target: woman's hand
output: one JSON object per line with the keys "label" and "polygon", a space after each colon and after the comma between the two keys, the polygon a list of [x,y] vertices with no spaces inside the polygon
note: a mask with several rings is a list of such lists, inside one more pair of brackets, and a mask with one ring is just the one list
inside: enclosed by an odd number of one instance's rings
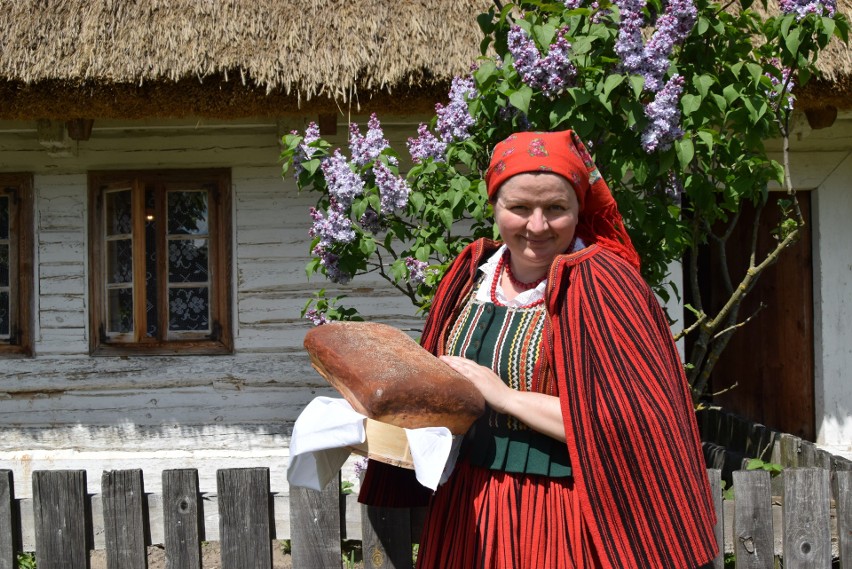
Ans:
{"label": "woman's hand", "polygon": [[445,355],[439,358],[474,384],[490,407],[496,412],[514,416],[531,428],[560,441],[565,442],[565,431],[559,398],[541,393],[514,390],[507,385],[490,369],[465,358]]}
{"label": "woman's hand", "polygon": [[508,386],[492,370],[473,361],[462,357],[444,355],[439,358],[469,380],[477,389],[491,408],[499,413],[507,413],[507,401],[519,393]]}

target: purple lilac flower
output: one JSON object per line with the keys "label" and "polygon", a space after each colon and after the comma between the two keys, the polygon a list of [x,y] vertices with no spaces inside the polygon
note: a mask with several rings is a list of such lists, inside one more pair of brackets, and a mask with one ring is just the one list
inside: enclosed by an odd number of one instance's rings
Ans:
{"label": "purple lilac flower", "polygon": [[355,239],[356,235],[351,222],[338,203],[332,200],[326,215],[315,208],[310,208],[310,215],[313,220],[313,224],[309,231],[310,237],[319,237],[319,247],[326,247],[336,243],[348,243]]}
{"label": "purple lilac flower", "polygon": [[500,121],[504,123],[511,123],[517,116],[517,131],[527,131],[531,129],[532,125],[529,120],[527,115],[518,109],[512,106],[505,106],[498,109],[498,116]]}
{"label": "purple lilac flower", "polygon": [[563,0],[563,3],[566,9],[574,9],[579,8],[582,4],[583,0]]}
{"label": "purple lilac flower", "polygon": [[412,284],[417,285],[422,284],[425,280],[425,272],[428,265],[426,262],[420,261],[412,257],[406,257],[405,264],[409,272],[409,279]]}
{"label": "purple lilac flower", "polygon": [[447,144],[441,141],[430,132],[426,125],[421,123],[418,128],[418,138],[409,137],[407,144],[412,160],[416,163],[421,163],[430,157],[436,162],[444,162]]}
{"label": "purple lilac flower", "polygon": [[[311,159],[316,149],[310,147],[309,144],[316,141],[320,138],[319,126],[313,121],[308,124],[302,142],[299,146],[294,156],[293,162],[294,166],[294,174],[297,179],[303,170],[302,163]],[[297,135],[298,131],[292,131],[292,134]]]}
{"label": "purple lilac flower", "polygon": [[570,60],[569,55],[571,45],[565,37],[568,30],[564,28],[558,32],[556,41],[550,45],[547,56],[542,57],[534,42],[520,26],[513,26],[509,32],[508,41],[508,47],[513,56],[515,67],[525,83],[531,87],[539,89],[547,96],[551,98],[555,97],[569,84],[576,74],[576,69]]}
{"label": "purple lilac flower", "polygon": [[389,213],[396,209],[401,209],[406,206],[410,192],[410,188],[404,178],[397,176],[382,162],[377,162],[373,169],[375,176],[376,184],[379,189],[381,200],[381,213]]}
{"label": "purple lilac flower", "polygon": [[825,15],[829,17],[834,17],[836,10],[836,0],[779,0],[779,7],[784,14],[795,14],[798,20],[805,18],[808,14]]}
{"label": "purple lilac flower", "polygon": [[593,1],[590,6],[592,13],[590,18],[591,22],[596,24],[602,22],[605,18],[611,14],[611,10],[608,8],[602,8],[597,0]]}
{"label": "purple lilac flower", "polygon": [[641,136],[641,143],[643,148],[647,153],[651,153],[658,149],[663,150],[670,148],[673,141],[682,137],[684,133],[679,126],[680,110],[678,105],[680,96],[683,89],[684,79],[679,75],[674,75],[656,95],[655,99],[645,107],[645,113],[650,122]]}
{"label": "purple lilac flower", "polygon": [[656,22],[656,30],[645,47],[642,37],[642,28],[644,24],[643,10],[645,6],[645,0],[613,0],[620,10],[621,18],[615,50],[621,61],[621,68],[629,73],[640,74],[645,78],[644,88],[647,92],[656,93],[662,88],[665,75],[670,65],[669,57],[675,45],[682,43],[690,33],[697,18],[697,10],[692,0],[670,0],[663,13]]}
{"label": "purple lilac flower", "polygon": [[665,186],[665,194],[671,199],[674,204],[680,205],[684,188],[682,183],[678,176],[674,171],[670,171],[668,174]]}
{"label": "purple lilac flower", "polygon": [[320,258],[320,263],[325,269],[327,278],[333,282],[341,284],[347,284],[351,279],[351,275],[343,271],[339,268],[339,256],[333,253],[321,245],[317,245],[312,251],[314,255]]}
{"label": "purple lilac flower", "polygon": [[383,229],[379,215],[372,207],[368,207],[359,220],[359,224],[366,230],[374,234],[378,233]]}
{"label": "purple lilac flower", "polygon": [[308,309],[305,314],[305,318],[311,320],[315,326],[319,326],[328,323],[328,320],[325,315],[321,312],[314,308]]}
{"label": "purple lilac flower", "polygon": [[[384,149],[389,148],[389,144],[385,137],[379,121],[376,114],[372,113],[368,122],[368,129],[366,135],[362,135],[357,124],[351,123],[349,129],[349,144],[353,163],[360,167],[376,159]],[[392,164],[396,165],[397,161],[395,157],[389,155],[388,159]]]}
{"label": "purple lilac flower", "polygon": [[[795,96],[791,93],[796,83],[791,76],[791,69],[784,66],[781,70],[781,78],[767,72],[765,76],[769,77],[773,87],[768,93],[773,110],[778,110],[779,103],[778,102],[781,86],[786,84],[786,90],[787,102],[783,109],[792,110],[794,106]],[[774,57],[769,63],[777,68],[781,66],[780,60]]]}
{"label": "purple lilac flower", "polygon": [[358,174],[352,170],[348,162],[337,148],[333,155],[323,162],[321,166],[331,198],[335,200],[344,208],[349,207],[355,197],[363,194],[364,183]]}
{"label": "purple lilac flower", "polygon": [[469,129],[476,123],[468,110],[467,99],[476,98],[476,93],[473,78],[466,78],[454,77],[449,94],[450,100],[446,107],[441,104],[436,104],[437,122],[437,127],[442,140],[448,143],[459,140],[463,140],[469,137]]}
{"label": "purple lilac flower", "polygon": [[361,477],[366,471],[368,464],[368,460],[365,456],[356,461],[353,465],[355,475],[360,479]]}
{"label": "purple lilac flower", "polygon": [[662,81],[670,65],[669,57],[675,45],[683,42],[692,30],[697,18],[697,9],[691,0],[670,0],[667,5],[663,14],[657,21],[656,29],[644,50],[646,63],[645,76],[645,88],[651,92],[657,92],[662,86]]}

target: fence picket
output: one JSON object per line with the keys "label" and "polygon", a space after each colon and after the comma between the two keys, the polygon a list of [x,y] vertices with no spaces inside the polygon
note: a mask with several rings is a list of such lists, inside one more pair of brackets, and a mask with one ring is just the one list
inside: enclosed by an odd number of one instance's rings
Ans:
{"label": "fence picket", "polygon": [[164,541],[166,564],[169,569],[201,569],[201,541],[199,528],[202,516],[199,490],[198,473],[196,469],[163,470],[162,476]]}
{"label": "fence picket", "polygon": [[412,537],[410,513],[410,509],[363,506],[362,511],[362,548],[366,567],[373,569],[409,569],[413,566],[412,559]]}
{"label": "fence picket", "polygon": [[340,502],[340,480],[339,476],[332,479],[321,492],[304,488],[290,487],[290,504],[291,552],[294,569],[312,568],[310,569],[339,568],[342,560]]}
{"label": "fence picket", "polygon": [[836,471],[836,513],[838,540],[840,559],[840,569],[852,569],[852,471]]}
{"label": "fence picket", "polygon": [[785,471],[783,559],[785,569],[795,569],[815,567],[831,567],[831,544],[829,503],[830,499],[829,482],[829,471],[818,468],[799,468]]}
{"label": "fence picket", "polygon": [[0,470],[0,569],[16,569],[15,550],[14,504],[15,506],[13,479],[12,471],[8,470]]}
{"label": "fence picket", "polygon": [[774,565],[774,557],[773,528],[771,506],[770,475],[767,471],[756,470],[754,471],[733,471],[733,478],[736,497],[733,527],[734,543],[734,551],[737,569],[772,569]]}
{"label": "fence picket", "polygon": [[723,501],[721,481],[721,471],[717,469],[708,469],[707,473],[713,499],[717,520],[714,528],[718,551],[717,555],[713,562],[714,569],[723,569],[725,549],[724,544],[724,518]]}
{"label": "fence picket", "polygon": [[271,569],[272,563],[271,538],[271,521],[272,517],[269,472],[268,468],[220,469],[217,474],[221,558],[223,569]]}
{"label": "fence picket", "polygon": [[86,527],[90,527],[90,516],[87,511],[86,480],[86,470],[69,470],[67,471],[35,471],[32,476],[33,492],[33,504],[36,550],[36,561],[39,569],[87,569],[89,552]]}
{"label": "fence picket", "polygon": [[142,471],[139,469],[125,470],[105,471],[101,478],[106,557],[108,569],[147,569],[144,513],[143,508],[144,496]]}

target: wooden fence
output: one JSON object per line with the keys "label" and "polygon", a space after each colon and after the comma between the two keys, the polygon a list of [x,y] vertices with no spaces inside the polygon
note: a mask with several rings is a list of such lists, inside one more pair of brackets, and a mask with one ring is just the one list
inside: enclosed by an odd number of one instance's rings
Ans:
{"label": "wooden fence", "polygon": [[[422,524],[422,510],[362,508],[350,497],[341,495],[338,481],[331,482],[323,492],[292,488],[289,497],[270,492],[268,468],[218,470],[216,495],[199,493],[197,471],[191,469],[163,471],[161,495],[145,494],[142,470],[109,471],[103,474],[101,495],[86,495],[86,471],[37,471],[32,474],[33,499],[15,500],[11,470],[0,470],[0,569],[14,569],[16,552],[31,544],[35,550],[38,569],[87,569],[90,548],[105,548],[108,568],[139,569],[146,568],[146,544],[163,544],[169,569],[201,569],[201,540],[220,541],[221,569],[269,569],[272,565],[272,539],[290,539],[293,568],[342,567],[341,539],[361,539],[366,568],[411,568],[413,544]],[[782,556],[784,569],[837,567],[852,569],[852,472],[814,467],[788,469],[782,475],[782,493],[774,496],[768,471],[734,471],[735,500],[723,500],[720,469],[707,470],[718,511],[717,540],[722,548],[714,567],[723,568],[723,552],[735,555],[737,568],[774,569],[776,557]]]}

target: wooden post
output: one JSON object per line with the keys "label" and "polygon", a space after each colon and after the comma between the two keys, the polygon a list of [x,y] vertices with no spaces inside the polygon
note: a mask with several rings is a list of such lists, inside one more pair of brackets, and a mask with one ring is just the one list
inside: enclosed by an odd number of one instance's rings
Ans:
{"label": "wooden post", "polygon": [[724,557],[725,553],[724,534],[724,514],[722,493],[721,480],[721,471],[718,469],[708,469],[707,473],[713,499],[717,520],[714,528],[715,538],[717,543],[718,551],[717,555],[713,561],[713,565],[714,569],[724,569]]}
{"label": "wooden post", "polygon": [[0,470],[0,569],[16,569],[17,566],[15,556],[15,541],[14,537],[16,525],[15,521],[14,510],[15,503],[14,496],[13,475],[11,470]]}
{"label": "wooden post", "polygon": [[37,565],[39,569],[89,569],[89,552],[86,529],[88,524],[86,503],[87,495],[86,471],[82,470],[69,470],[65,471],[35,471],[32,476],[33,490],[33,506]]}
{"label": "wooden post", "polygon": [[293,486],[290,487],[290,516],[291,554],[294,569],[304,569],[339,568],[342,560],[340,518],[340,479],[339,475],[331,480],[321,492]]}
{"label": "wooden post", "polygon": [[780,436],[780,452],[779,463],[785,468],[793,468],[800,466],[800,459],[802,439],[785,433]]}
{"label": "wooden post", "polygon": [[267,467],[217,470],[217,479],[221,557],[223,569],[270,569],[272,565],[271,526],[272,517],[269,472]]}
{"label": "wooden post", "polygon": [[785,474],[783,556],[785,569],[794,569],[831,566],[831,545],[829,504],[830,500],[829,479],[829,471],[819,468],[798,468],[789,470]]}
{"label": "wooden post", "polygon": [[774,569],[774,538],[771,505],[770,476],[768,472],[760,470],[750,471],[733,471],[733,486],[736,498],[733,527],[734,547],[737,569]]}
{"label": "wooden post", "polygon": [[362,506],[362,545],[365,568],[374,569],[412,569],[412,552],[411,517],[410,510],[406,508],[387,508],[368,506]]}
{"label": "wooden post", "polygon": [[147,556],[145,530],[143,475],[140,469],[103,471],[101,484],[106,556],[108,569],[147,569]]}
{"label": "wooden post", "polygon": [[201,569],[201,543],[199,527],[202,515],[199,491],[198,473],[196,469],[163,470],[162,476],[164,541],[166,564],[169,569]]}
{"label": "wooden post", "polygon": [[836,508],[837,530],[839,540],[840,564],[840,569],[852,569],[852,471],[836,471]]}

